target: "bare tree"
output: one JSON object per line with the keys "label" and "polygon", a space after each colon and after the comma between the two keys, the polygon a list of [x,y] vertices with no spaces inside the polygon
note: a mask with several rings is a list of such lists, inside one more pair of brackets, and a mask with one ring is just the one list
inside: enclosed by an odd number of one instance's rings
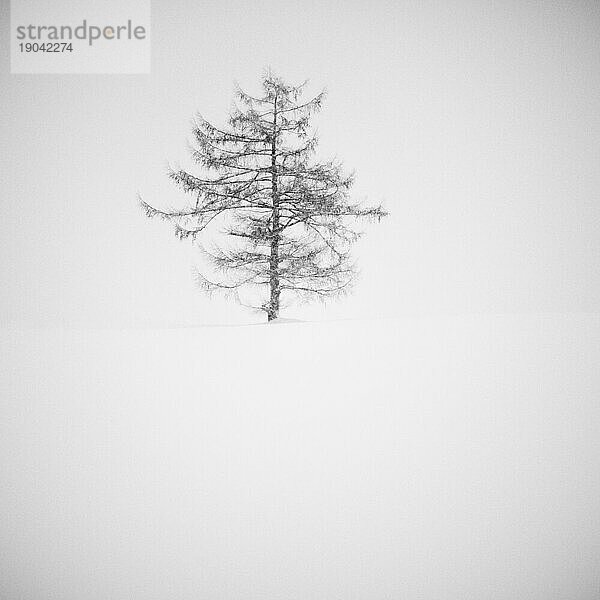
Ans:
{"label": "bare tree", "polygon": [[254,97],[238,88],[235,94],[239,103],[230,114],[227,128],[219,129],[198,115],[194,123],[192,157],[202,168],[203,174],[194,175],[184,170],[171,170],[170,177],[183,191],[193,196],[194,202],[181,210],[160,210],[140,200],[147,216],[163,218],[174,223],[177,237],[195,239],[212,223],[221,220],[228,244],[208,248],[201,246],[211,268],[210,274],[197,272],[198,281],[207,292],[220,290],[232,293],[240,300],[239,290],[258,291],[249,295],[260,300],[246,305],[266,311],[269,322],[279,316],[281,294],[303,299],[332,297],[347,291],[356,272],[348,254],[351,246],[361,234],[351,227],[350,222],[358,218],[378,220],[387,215],[381,206],[367,207],[349,201],[349,191],[353,182],[353,176],[344,174],[341,164],[335,161],[321,162],[315,160],[317,137],[310,127],[311,116],[322,107],[324,92],[307,101],[300,100],[304,85],[292,86],[268,72],[262,79],[262,96]]}

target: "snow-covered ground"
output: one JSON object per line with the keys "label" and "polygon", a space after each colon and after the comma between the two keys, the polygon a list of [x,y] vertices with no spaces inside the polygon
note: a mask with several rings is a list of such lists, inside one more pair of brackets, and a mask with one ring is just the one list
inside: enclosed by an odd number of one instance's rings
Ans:
{"label": "snow-covered ground", "polygon": [[587,315],[532,315],[408,319],[166,329],[94,330],[5,330],[1,336],[0,509],[0,597],[9,600],[443,600],[593,600],[600,597],[600,317]]}

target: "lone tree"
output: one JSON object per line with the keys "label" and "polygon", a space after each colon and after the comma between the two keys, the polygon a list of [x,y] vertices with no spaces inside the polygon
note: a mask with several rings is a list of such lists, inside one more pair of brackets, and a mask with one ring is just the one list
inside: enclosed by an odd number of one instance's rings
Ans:
{"label": "lone tree", "polygon": [[196,239],[211,223],[222,222],[221,232],[228,243],[201,248],[208,259],[209,272],[196,272],[199,283],[208,293],[218,290],[233,293],[241,303],[240,294],[241,289],[255,301],[242,303],[266,312],[269,322],[279,316],[281,294],[302,299],[326,298],[342,294],[347,291],[356,272],[348,254],[351,246],[361,234],[352,228],[350,222],[362,218],[378,220],[387,215],[381,206],[365,207],[348,199],[354,177],[343,173],[341,164],[335,161],[321,162],[315,160],[316,136],[310,128],[310,118],[322,105],[324,92],[307,101],[300,100],[304,85],[292,86],[268,72],[262,79],[262,96],[254,97],[238,88],[236,94],[242,108],[236,105],[229,116],[227,128],[219,129],[198,115],[194,122],[192,154],[193,161],[202,167],[202,174],[192,174],[184,170],[172,170],[169,175],[176,185],[193,197],[193,202],[181,210],[160,210],[140,200],[147,216],[163,218],[174,223],[177,237]]}

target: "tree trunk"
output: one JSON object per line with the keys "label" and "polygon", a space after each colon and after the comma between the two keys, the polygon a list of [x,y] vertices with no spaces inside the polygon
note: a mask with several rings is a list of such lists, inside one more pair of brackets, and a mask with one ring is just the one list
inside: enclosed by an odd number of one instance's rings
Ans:
{"label": "tree trunk", "polygon": [[271,240],[269,269],[270,273],[270,297],[268,313],[268,321],[271,321],[279,316],[279,301],[280,295],[279,272],[279,204],[277,174],[276,153],[277,119],[277,93],[274,100],[273,127],[273,131],[271,143],[271,161],[272,183],[272,217]]}

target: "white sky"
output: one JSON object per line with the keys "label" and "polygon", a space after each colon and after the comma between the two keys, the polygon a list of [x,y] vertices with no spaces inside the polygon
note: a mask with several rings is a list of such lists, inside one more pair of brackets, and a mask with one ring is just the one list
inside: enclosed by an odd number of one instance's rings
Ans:
{"label": "white sky", "polygon": [[103,326],[234,322],[259,320],[236,305],[204,298],[194,285],[190,271],[197,258],[188,242],[178,242],[167,224],[147,221],[135,205],[138,190],[149,202],[176,205],[181,196],[165,175],[167,162],[188,166],[186,146],[191,116],[197,109],[217,124],[226,118],[235,79],[252,92],[267,65],[294,82],[309,78],[314,92],[326,85],[330,96],[317,120],[323,158],[335,154],[357,173],[356,196],[383,203],[393,213],[384,225],[372,226],[355,251],[363,273],[353,297],[326,308],[291,308],[284,316],[303,318],[346,318],[400,314],[470,312],[597,311],[600,305],[600,208],[597,203],[600,186],[600,6],[594,2],[196,2],[177,0],[152,3],[152,75],[9,75],[7,2],[2,2],[0,169],[2,183],[2,241],[0,310],[6,323]]}

